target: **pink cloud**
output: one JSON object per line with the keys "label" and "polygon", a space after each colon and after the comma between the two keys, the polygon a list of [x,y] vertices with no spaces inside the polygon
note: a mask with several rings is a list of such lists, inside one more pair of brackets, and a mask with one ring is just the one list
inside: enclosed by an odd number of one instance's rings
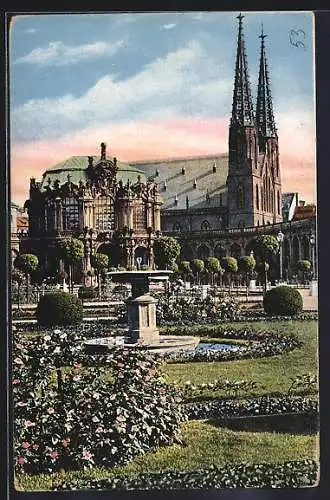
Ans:
{"label": "pink cloud", "polygon": [[[87,129],[57,139],[45,140],[13,145],[11,155],[11,182],[12,200],[21,205],[28,196],[29,182],[31,177],[40,178],[43,172],[48,168],[68,157],[76,155],[98,155],[100,142],[106,141],[109,154],[116,156],[121,161],[128,161],[224,153],[228,152],[228,118],[204,119],[176,118],[159,122],[131,122],[123,124],[111,124],[91,129]],[[315,178],[313,138],[295,142],[292,137],[286,136],[286,125],[280,138],[281,166],[283,191],[298,191],[309,201],[315,200]]]}

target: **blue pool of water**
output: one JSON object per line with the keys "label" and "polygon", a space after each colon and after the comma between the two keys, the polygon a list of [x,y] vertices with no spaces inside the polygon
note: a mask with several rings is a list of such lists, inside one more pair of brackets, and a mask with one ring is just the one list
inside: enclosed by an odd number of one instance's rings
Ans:
{"label": "blue pool of water", "polygon": [[200,342],[196,348],[196,351],[207,350],[238,350],[239,346],[231,344],[212,343]]}

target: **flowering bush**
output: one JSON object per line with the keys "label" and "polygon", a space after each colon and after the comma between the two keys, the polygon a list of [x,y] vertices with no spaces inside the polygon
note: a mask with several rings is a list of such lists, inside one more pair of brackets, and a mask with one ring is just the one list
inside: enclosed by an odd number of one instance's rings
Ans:
{"label": "flowering bush", "polygon": [[204,299],[194,296],[173,296],[167,299],[163,294],[159,298],[157,308],[157,323],[161,325],[165,323],[181,324],[202,323],[216,321],[234,320],[239,317],[240,308],[238,302],[233,298],[229,296],[219,297],[214,297],[209,295]]}
{"label": "flowering bush", "polygon": [[[179,390],[168,385],[158,372],[158,363],[141,348],[130,350],[115,347],[102,363],[92,363],[91,357],[85,357],[82,352],[83,346],[78,333],[56,331],[50,334],[18,342],[14,341],[13,359],[14,433],[15,468],[17,472],[37,473],[105,465],[110,466],[125,463],[138,454],[163,445],[168,445],[179,439],[180,424],[186,419]],[[105,373],[111,371],[111,380],[105,380]]]}

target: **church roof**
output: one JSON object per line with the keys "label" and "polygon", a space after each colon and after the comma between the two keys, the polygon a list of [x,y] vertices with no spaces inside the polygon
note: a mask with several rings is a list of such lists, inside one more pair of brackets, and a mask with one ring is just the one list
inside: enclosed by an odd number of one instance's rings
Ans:
{"label": "church roof", "polygon": [[[43,174],[41,186],[42,188],[48,184],[48,180],[50,178],[52,182],[59,179],[60,185],[66,183],[68,174],[70,174],[72,183],[77,184],[81,181],[85,183],[88,179],[86,171],[88,167],[88,156],[72,156],[49,168]],[[133,183],[137,181],[138,175],[140,175],[142,181],[146,181],[144,172],[126,163],[121,162],[117,160],[118,171],[117,174],[117,180],[122,180],[125,184],[128,179]],[[94,164],[95,166],[100,160],[100,156],[93,156]],[[107,156],[107,160],[113,160],[113,158]]]}
{"label": "church roof", "polygon": [[227,191],[226,183],[228,172],[228,155],[224,154],[217,155],[213,155],[146,161],[131,162],[132,165],[140,169],[157,184],[163,202],[162,209],[169,210],[186,209],[186,197],[188,196],[189,204],[189,208],[211,208],[220,206],[220,193],[222,196],[222,207],[227,205],[227,195],[223,196]]}

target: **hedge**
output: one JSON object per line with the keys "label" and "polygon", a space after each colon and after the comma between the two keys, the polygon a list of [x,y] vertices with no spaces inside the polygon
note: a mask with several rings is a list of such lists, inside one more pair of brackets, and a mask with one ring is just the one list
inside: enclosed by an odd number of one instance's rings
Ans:
{"label": "hedge", "polygon": [[168,489],[233,488],[299,488],[311,486],[316,486],[318,478],[318,463],[313,460],[301,460],[299,461],[289,461],[278,464],[270,464],[266,463],[256,464],[243,463],[236,465],[228,465],[221,467],[213,466],[193,471],[182,471],[172,470],[153,473],[149,472],[119,477],[111,477],[103,479],[72,480],[71,482],[54,485],[52,491],[85,489],[110,490],[114,489],[125,490],[146,490],[153,489],[157,490]]}

